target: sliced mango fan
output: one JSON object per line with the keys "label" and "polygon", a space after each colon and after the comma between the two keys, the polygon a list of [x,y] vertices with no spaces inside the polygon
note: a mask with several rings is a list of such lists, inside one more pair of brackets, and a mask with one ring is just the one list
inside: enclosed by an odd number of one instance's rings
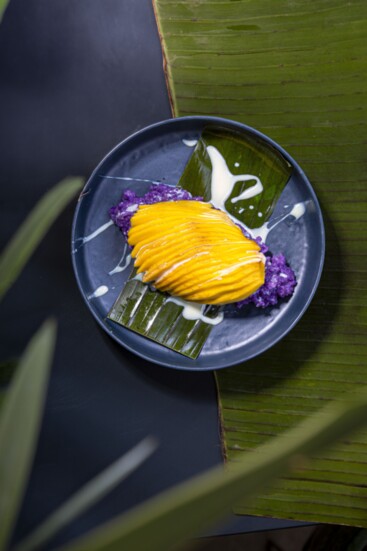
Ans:
{"label": "sliced mango fan", "polygon": [[175,201],[140,206],[137,212],[132,218],[131,228],[128,234],[128,244],[133,247],[132,253],[138,273],[143,273],[143,282],[147,283],[151,282],[159,290],[187,300],[204,304],[223,304],[237,302],[248,297],[263,285],[265,278],[265,258],[256,242],[246,237],[238,226],[232,222],[225,212],[215,209],[208,203],[196,201]]}

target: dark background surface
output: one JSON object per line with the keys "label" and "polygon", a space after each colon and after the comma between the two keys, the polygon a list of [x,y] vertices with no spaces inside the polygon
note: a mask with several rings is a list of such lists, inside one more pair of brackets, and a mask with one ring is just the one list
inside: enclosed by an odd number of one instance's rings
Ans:
{"label": "dark background surface", "polygon": [[[58,319],[58,340],[39,443],[29,485],[16,529],[15,539],[21,538],[83,484],[148,434],[156,436],[160,444],[158,451],[139,469],[106,498],[63,531],[51,543],[49,548],[64,542],[170,486],[222,461],[213,374],[180,372],[147,363],[116,345],[94,322],[78,291],[71,265],[69,237],[75,201],[57,221],[1,305],[1,359],[19,356],[41,323],[51,315]],[[171,116],[162,68],[161,50],[150,0],[89,0],[85,3],[66,0],[12,0],[0,27],[1,137],[1,248],[5,244],[38,199],[59,180],[68,175],[89,175],[100,160],[112,147],[134,131]],[[247,517],[233,518],[228,525],[217,527],[216,532],[248,531],[295,525],[291,522]]]}

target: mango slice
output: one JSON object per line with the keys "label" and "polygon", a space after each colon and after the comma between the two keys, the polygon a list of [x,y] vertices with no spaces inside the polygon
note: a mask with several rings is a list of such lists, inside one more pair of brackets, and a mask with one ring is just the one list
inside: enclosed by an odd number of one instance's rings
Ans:
{"label": "mango slice", "polygon": [[215,209],[209,203],[185,200],[165,202],[140,206],[132,218],[128,239],[137,272],[143,274],[143,281],[154,285],[157,289],[193,302],[218,305],[241,301],[251,295],[265,282],[265,259],[258,244],[254,241],[245,237],[240,229],[225,212]]}

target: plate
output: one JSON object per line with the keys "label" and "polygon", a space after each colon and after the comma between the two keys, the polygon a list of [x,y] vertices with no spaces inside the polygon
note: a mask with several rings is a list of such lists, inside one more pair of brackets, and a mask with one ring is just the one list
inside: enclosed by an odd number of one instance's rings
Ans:
{"label": "plate", "polygon": [[[305,174],[295,161],[276,143],[256,130],[237,122],[215,117],[200,116],[171,119],[148,127],[134,134],[115,147],[99,164],[86,184],[77,204],[72,229],[72,257],[75,274],[81,292],[90,311],[102,328],[121,345],[148,361],[172,368],[197,371],[220,369],[246,361],[265,351],[287,334],[302,316],[309,304],[316,290],[322,270],[325,248],[325,235],[321,211],[314,191]],[[107,319],[107,315],[129,275],[128,252],[125,240],[119,230],[109,220],[108,209],[118,203],[124,190],[130,188],[141,194],[145,193],[153,181],[176,185],[192,152],[193,141],[199,137],[203,128],[209,123],[216,124],[259,136],[278,149],[293,166],[291,177],[284,190],[270,219],[270,225],[282,219],[270,233],[267,244],[273,254],[283,252],[296,274],[298,284],[292,297],[274,307],[261,310],[249,305],[241,310],[230,308],[222,323],[214,327],[198,358],[194,361],[166,348]],[[284,216],[292,206],[302,202],[306,207],[304,215],[297,220]]]}

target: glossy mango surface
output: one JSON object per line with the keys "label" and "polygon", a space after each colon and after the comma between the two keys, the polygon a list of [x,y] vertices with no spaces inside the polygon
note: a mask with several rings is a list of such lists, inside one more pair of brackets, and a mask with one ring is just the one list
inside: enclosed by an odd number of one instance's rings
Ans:
{"label": "glossy mango surface", "polygon": [[264,257],[257,242],[245,237],[240,229],[225,212],[215,209],[208,203],[197,201],[171,201],[147,205],[141,205],[132,218],[128,239],[137,272],[143,274],[143,281],[154,285],[157,289],[190,301],[206,304],[225,304],[243,300],[255,292],[265,281]]}

